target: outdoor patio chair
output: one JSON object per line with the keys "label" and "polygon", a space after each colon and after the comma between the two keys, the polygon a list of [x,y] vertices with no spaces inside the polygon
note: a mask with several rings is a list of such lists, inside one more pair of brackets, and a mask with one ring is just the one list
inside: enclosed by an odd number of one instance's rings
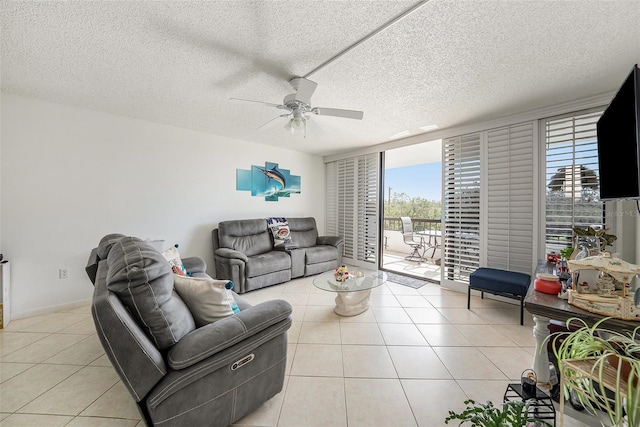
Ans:
{"label": "outdoor patio chair", "polygon": [[421,235],[414,233],[413,228],[412,222],[411,218],[407,217],[400,217],[402,224],[402,231],[403,239],[404,243],[412,248],[412,252],[404,259],[411,261],[420,261],[424,260],[424,252],[425,250],[424,239]]}

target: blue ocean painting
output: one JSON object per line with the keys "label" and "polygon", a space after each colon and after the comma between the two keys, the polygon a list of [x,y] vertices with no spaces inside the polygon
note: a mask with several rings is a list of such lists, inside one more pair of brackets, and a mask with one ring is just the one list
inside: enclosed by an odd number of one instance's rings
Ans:
{"label": "blue ocean painting", "polygon": [[292,175],[288,169],[281,169],[277,163],[265,162],[264,167],[252,165],[250,170],[236,169],[236,189],[239,191],[250,191],[252,196],[264,197],[266,201],[277,201],[281,197],[290,197],[290,194],[301,194],[301,176]]}

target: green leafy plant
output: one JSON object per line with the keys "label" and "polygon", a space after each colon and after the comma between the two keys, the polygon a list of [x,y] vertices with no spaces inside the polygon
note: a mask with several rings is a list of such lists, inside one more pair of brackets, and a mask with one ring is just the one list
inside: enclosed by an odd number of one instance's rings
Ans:
{"label": "green leafy plant", "polygon": [[607,234],[604,228],[597,230],[590,226],[585,227],[573,227],[573,231],[576,236],[593,236],[598,238],[600,243],[600,250],[603,251],[605,250],[607,246],[612,246],[613,242],[617,241],[617,236],[611,234]]}
{"label": "green leafy plant", "polygon": [[[605,412],[612,424],[617,426],[625,422],[630,426],[640,426],[640,392],[637,387],[640,376],[640,326],[625,334],[608,329],[601,325],[609,319],[608,317],[600,320],[591,326],[581,319],[573,318],[567,320],[567,329],[572,329],[572,325],[580,326],[576,330],[569,332],[559,332],[548,336],[541,348],[546,348],[546,340],[554,341],[553,351],[560,364],[565,386],[564,392],[567,399],[571,389],[575,392],[581,405],[593,412],[599,410]],[[591,359],[591,379],[562,366],[563,361]],[[613,369],[615,373],[608,383],[609,389],[612,393],[607,393],[605,371]],[[627,398],[622,398],[625,391]],[[626,368],[628,373],[622,374]],[[613,364],[612,357],[616,360]]]}
{"label": "green leafy plant", "polygon": [[566,259],[569,259],[573,252],[574,252],[574,248],[572,247],[567,247],[560,250],[560,252],[561,256]]}
{"label": "green leafy plant", "polygon": [[525,426],[529,423],[537,423],[537,425],[542,425],[551,426],[548,422],[538,419],[531,415],[533,411],[533,406],[529,402],[513,401],[509,401],[504,403],[501,408],[496,408],[490,400],[484,404],[476,402],[470,399],[465,401],[466,409],[459,414],[449,410],[449,415],[445,420],[445,424],[449,424],[449,421],[460,420],[459,426],[467,422],[473,426],[492,427],[518,427]]}

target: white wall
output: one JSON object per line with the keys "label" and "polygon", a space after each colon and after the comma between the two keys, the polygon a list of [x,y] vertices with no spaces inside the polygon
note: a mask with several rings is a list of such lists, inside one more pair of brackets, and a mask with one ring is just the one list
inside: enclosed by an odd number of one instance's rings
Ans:
{"label": "white wall", "polygon": [[610,202],[606,204],[606,222],[609,233],[617,235],[617,239],[612,246],[606,247],[611,253],[620,253],[620,258],[631,263],[636,263],[636,247],[638,243],[636,235],[636,223],[638,214],[635,200],[623,200],[625,201]]}
{"label": "white wall", "polygon": [[[2,97],[1,150],[1,237],[5,256],[12,264],[12,317],[17,318],[70,306],[90,298],[92,287],[84,271],[89,252],[105,234],[116,232],[144,238],[165,239],[167,247],[178,242],[182,256],[202,256],[213,270],[211,231],[222,220],[276,216],[315,216],[321,233],[325,223],[325,173],[322,158],[302,153],[104,113],[22,97],[5,93]],[[250,169],[251,165],[263,165],[266,160],[301,176],[301,193],[272,203],[236,190],[236,168]],[[68,266],[71,276],[67,279],[58,279],[58,270]]]}
{"label": "white wall", "polygon": [[[2,192],[2,98],[2,93],[0,90],[0,225],[2,222],[2,196],[1,198]],[[0,253],[2,253],[2,227],[0,227]]]}

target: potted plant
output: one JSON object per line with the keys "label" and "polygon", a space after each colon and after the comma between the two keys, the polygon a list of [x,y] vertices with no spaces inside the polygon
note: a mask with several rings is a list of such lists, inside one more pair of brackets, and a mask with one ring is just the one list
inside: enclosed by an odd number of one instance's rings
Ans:
{"label": "potted plant", "polygon": [[574,251],[574,248],[570,246],[571,247],[567,247],[560,250],[561,257],[566,260],[568,260],[571,256]]}
{"label": "potted plant", "polygon": [[512,427],[553,425],[545,421],[538,419],[533,416],[533,406],[529,402],[515,401],[509,401],[504,403],[501,408],[496,408],[490,400],[486,404],[478,403],[471,399],[464,402],[467,406],[463,412],[457,414],[453,411],[449,411],[449,415],[445,420],[445,424],[449,424],[449,421],[460,420],[459,426],[466,422],[471,423],[471,426],[494,427]]}
{"label": "potted plant", "polygon": [[580,242],[582,238],[586,243],[587,249],[595,249],[590,247],[592,245],[586,240],[590,239],[594,241],[600,251],[605,251],[607,246],[611,246],[617,240],[617,236],[611,234],[607,234],[604,228],[597,230],[590,226],[585,227],[573,227],[573,231],[576,237],[577,242],[576,246],[580,249]]}
{"label": "potted plant", "polygon": [[[567,400],[570,391],[574,391],[581,405],[593,412],[599,410],[605,412],[613,425],[640,426],[640,390],[638,390],[638,379],[640,375],[640,325],[626,335],[601,326],[609,317],[600,320],[590,327],[583,319],[573,318],[567,320],[567,330],[576,329],[569,332],[557,332],[546,338],[554,341],[553,350],[560,365],[560,375],[564,375],[565,393]],[[590,360],[590,376],[586,377],[572,370],[569,361],[567,368],[563,367],[563,361],[585,360]],[[573,327],[577,324],[578,328]]]}

